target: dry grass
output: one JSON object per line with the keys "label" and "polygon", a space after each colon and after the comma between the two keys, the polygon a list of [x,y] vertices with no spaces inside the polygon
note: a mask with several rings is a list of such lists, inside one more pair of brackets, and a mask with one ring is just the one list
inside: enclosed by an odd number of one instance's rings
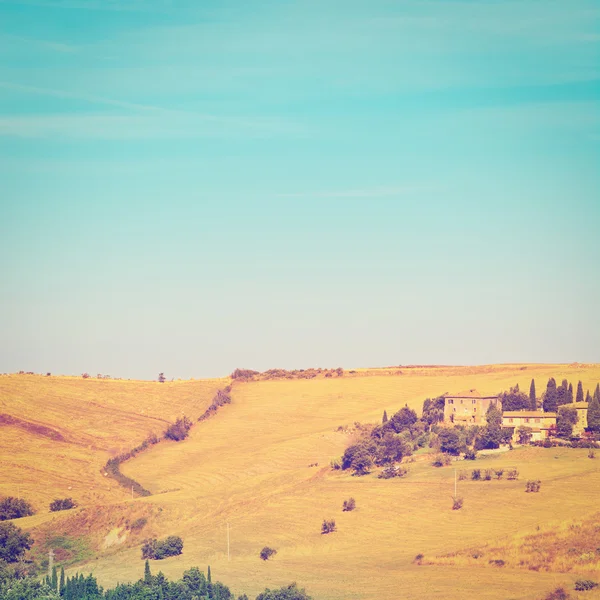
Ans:
{"label": "dry grass", "polygon": [[[501,365],[481,368],[444,368],[402,369],[403,375],[369,375],[326,379],[255,382],[233,386],[233,401],[208,420],[195,426],[186,442],[161,444],[122,466],[122,471],[156,494],[150,497],[110,504],[124,495],[102,496],[91,516],[56,516],[56,527],[62,526],[74,535],[87,528],[95,557],[86,565],[105,585],[138,578],[143,570],[138,540],[131,535],[121,546],[102,549],[102,541],[124,520],[147,514],[152,535],[182,535],[185,553],[156,564],[166,575],[177,577],[189,566],[210,564],[214,575],[239,593],[255,594],[267,585],[274,587],[296,580],[318,599],[433,598],[537,598],[561,584],[571,587],[576,575],[507,567],[474,569],[471,565],[418,566],[412,560],[421,552],[427,559],[473,547],[510,545],[516,532],[531,532],[549,522],[583,520],[597,511],[597,491],[600,487],[600,460],[588,460],[586,450],[527,448],[496,455],[460,467],[519,467],[520,481],[458,482],[465,506],[459,511],[451,511],[454,479],[453,468],[434,469],[427,461],[416,461],[405,479],[379,480],[375,474],[360,478],[328,469],[329,461],[342,453],[352,434],[337,431],[338,425],[378,421],[385,408],[390,415],[405,404],[419,409],[424,398],[475,387],[485,394],[499,391],[517,383],[526,391],[533,376],[540,393],[550,375],[592,388],[600,378],[600,366]],[[181,410],[177,393],[187,394],[194,385],[210,386],[210,382],[184,382],[165,385],[107,381],[93,383],[137,387],[129,402],[118,402],[138,417],[147,395],[157,394],[153,416],[171,419]],[[22,521],[45,538],[54,529],[35,516]],[[51,448],[60,449],[74,465],[79,445],[53,442]],[[524,479],[541,479],[543,488],[539,494],[524,494]],[[319,531],[324,518],[335,518],[338,531],[324,537]],[[56,484],[47,458],[39,479],[50,488]],[[265,544],[279,551],[271,561],[261,561],[258,554]],[[103,425],[90,423],[85,433],[103,439]],[[342,501],[352,495],[358,506],[353,512],[342,512]],[[131,425],[141,440],[148,432],[144,419]],[[231,560],[227,561],[226,522],[231,526]],[[102,465],[108,450],[88,450]],[[73,380],[74,396],[91,381]],[[62,421],[40,414],[40,421],[53,426]],[[1,387],[3,403],[15,393]],[[112,435],[112,448],[125,441]],[[7,446],[16,455],[15,438]]]}

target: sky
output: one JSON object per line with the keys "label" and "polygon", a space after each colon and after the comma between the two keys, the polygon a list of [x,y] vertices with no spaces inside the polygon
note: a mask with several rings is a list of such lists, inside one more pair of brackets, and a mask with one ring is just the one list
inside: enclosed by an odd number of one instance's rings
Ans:
{"label": "sky", "polygon": [[518,362],[600,362],[600,6],[596,0],[313,0],[0,0],[0,372],[30,371],[150,379],[224,376],[236,368],[374,367],[405,364],[476,364]]}

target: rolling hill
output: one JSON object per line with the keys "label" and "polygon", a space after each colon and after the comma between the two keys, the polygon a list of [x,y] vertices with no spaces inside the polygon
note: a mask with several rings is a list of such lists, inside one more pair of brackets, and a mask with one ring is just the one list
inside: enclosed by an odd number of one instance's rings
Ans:
{"label": "rolling hill", "polygon": [[[136,498],[101,472],[107,459],[140,443],[151,432],[160,433],[182,413],[195,419],[204,412],[216,390],[230,383],[227,379],[160,383],[14,375],[0,377],[0,448],[2,459],[0,494],[25,496],[38,510],[38,515],[18,520],[19,526],[33,530],[39,557],[59,534],[86,550],[64,555],[86,562],[72,568],[93,572],[104,586],[138,578],[141,573],[140,547],[143,537],[180,535],[185,543],[183,554],[152,565],[175,578],[192,565],[211,566],[214,576],[239,593],[256,594],[266,586],[275,587],[295,580],[317,599],[432,598],[538,598],[558,584],[567,584],[596,567],[596,562],[569,572],[534,570],[513,564],[498,568],[488,561],[473,565],[468,561],[422,565],[413,562],[417,553],[431,559],[475,548],[512,548],[515,535],[572,522],[599,523],[600,460],[589,460],[586,450],[525,448],[477,459],[478,467],[517,467],[521,473],[519,481],[459,482],[464,509],[450,511],[454,482],[453,468],[432,468],[429,457],[417,452],[405,479],[380,480],[373,474],[360,478],[329,468],[330,459],[340,456],[356,434],[355,423],[379,422],[384,409],[391,414],[406,404],[419,411],[424,398],[471,388],[490,395],[518,383],[525,390],[534,377],[539,394],[550,376],[592,389],[600,379],[600,365],[498,365],[478,367],[408,367],[360,370],[342,377],[234,382],[231,402],[208,419],[195,425],[184,442],[163,441],[123,464],[120,470],[152,492],[152,497]],[[80,508],[62,513],[47,513],[49,499],[72,495]],[[523,479],[542,479],[542,493],[525,495]],[[277,548],[278,554],[266,563],[257,557],[263,545]],[[321,536],[322,519],[335,518],[338,531]],[[352,496],[356,499],[356,511],[342,513],[342,501]],[[131,528],[131,522],[142,517],[148,522],[139,532]],[[226,552],[229,527],[230,555]]]}

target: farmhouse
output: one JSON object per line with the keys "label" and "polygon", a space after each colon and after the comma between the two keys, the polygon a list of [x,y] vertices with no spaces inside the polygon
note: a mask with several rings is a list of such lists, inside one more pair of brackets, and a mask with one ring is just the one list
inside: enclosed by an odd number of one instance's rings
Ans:
{"label": "farmhouse", "polygon": [[507,411],[503,412],[502,423],[502,428],[513,428],[513,441],[518,441],[518,435],[517,429],[522,426],[531,428],[532,433],[531,441],[545,440],[549,435],[549,431],[556,428],[556,420],[557,414],[553,412],[531,411]]}
{"label": "farmhouse", "polygon": [[499,406],[499,400],[497,396],[482,396],[475,388],[455,394],[445,394],[444,415],[444,421],[453,423],[474,424],[485,424],[485,416],[490,405]]}

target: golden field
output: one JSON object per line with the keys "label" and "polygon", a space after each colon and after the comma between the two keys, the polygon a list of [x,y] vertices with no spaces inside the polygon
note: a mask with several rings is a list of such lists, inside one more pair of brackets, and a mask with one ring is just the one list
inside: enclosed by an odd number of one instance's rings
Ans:
{"label": "golden field", "polygon": [[[375,473],[361,478],[329,468],[330,459],[340,456],[351,440],[353,422],[372,423],[408,404],[419,412],[424,398],[474,388],[487,395],[517,384],[527,393],[532,376],[539,396],[550,376],[592,389],[600,379],[600,365],[502,365],[479,367],[436,367],[372,369],[327,379],[263,381],[233,384],[232,403],[192,429],[188,439],[180,443],[162,442],[121,466],[121,471],[153,492],[151,497],[134,499],[100,471],[107,458],[142,441],[152,431],[159,433],[181,413],[197,419],[225,380],[156,383],[15,375],[0,377],[0,413],[60,432],[60,441],[21,424],[0,425],[1,495],[16,495],[17,489],[39,509],[39,514],[17,522],[41,542],[58,533],[86,540],[88,561],[78,569],[93,572],[104,586],[141,577],[140,543],[145,536],[180,535],[184,541],[183,555],[153,563],[152,568],[177,578],[188,566],[212,567],[213,577],[226,583],[237,595],[245,591],[251,597],[268,586],[275,587],[295,581],[316,599],[435,598],[539,598],[559,584],[572,588],[573,580],[587,576],[598,579],[598,560],[588,560],[565,573],[570,564],[557,560],[533,570],[530,562],[519,567],[520,539],[540,533],[587,527],[589,543],[600,539],[600,517],[600,457],[590,461],[586,450],[523,448],[459,464],[458,468],[518,467],[519,481],[459,482],[459,494],[465,499],[462,511],[451,511],[455,469],[431,467],[429,458],[418,453],[406,479],[378,480]],[[76,498],[81,508],[56,514],[46,512],[49,499],[66,496]],[[141,515],[149,520],[142,532],[127,534],[124,525]],[[524,494],[525,479],[541,479],[543,488],[539,494]],[[335,518],[338,531],[325,536],[320,533],[322,518]],[[265,563],[257,555],[265,545],[278,549],[277,555]],[[356,499],[357,510],[343,514],[341,502],[351,496]],[[419,553],[436,565],[417,565],[412,560]],[[509,558],[505,567],[491,566],[488,560]],[[230,561],[227,557],[227,522],[230,528]],[[584,592],[582,598],[599,598],[597,592]],[[471,559],[479,548],[483,559]]]}

